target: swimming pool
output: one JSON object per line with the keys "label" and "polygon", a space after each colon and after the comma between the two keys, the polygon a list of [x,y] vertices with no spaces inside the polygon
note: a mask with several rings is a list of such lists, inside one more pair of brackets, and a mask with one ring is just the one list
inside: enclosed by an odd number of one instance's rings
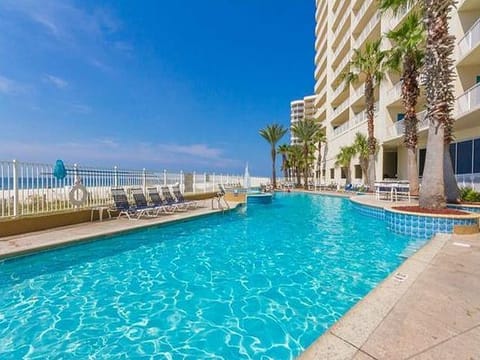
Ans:
{"label": "swimming pool", "polygon": [[66,358],[142,358],[153,354],[166,359],[293,359],[402,262],[402,253],[413,240],[387,231],[383,221],[357,214],[348,199],[304,194],[276,194],[273,204],[251,206],[223,215],[214,215],[191,221],[136,231],[84,244],[0,262],[0,358],[5,359],[61,357]]}

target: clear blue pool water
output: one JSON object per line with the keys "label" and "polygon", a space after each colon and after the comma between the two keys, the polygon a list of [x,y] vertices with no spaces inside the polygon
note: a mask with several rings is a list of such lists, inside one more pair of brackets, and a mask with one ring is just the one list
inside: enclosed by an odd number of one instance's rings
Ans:
{"label": "clear blue pool water", "polygon": [[389,232],[382,221],[360,215],[354,212],[349,201],[339,198],[301,194],[277,194],[272,204],[251,206],[225,215],[215,215],[187,222],[128,233],[84,244],[0,262],[0,359],[32,358],[97,359],[148,358],[153,355],[160,359],[293,359],[403,261],[401,254],[412,240]]}

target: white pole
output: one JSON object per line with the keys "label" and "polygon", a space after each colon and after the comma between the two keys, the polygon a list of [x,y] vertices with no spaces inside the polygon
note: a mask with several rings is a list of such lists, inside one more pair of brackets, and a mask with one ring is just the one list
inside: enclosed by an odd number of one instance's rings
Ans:
{"label": "white pole", "polygon": [[13,160],[13,216],[18,216],[19,195],[18,182],[18,162],[15,160]]}

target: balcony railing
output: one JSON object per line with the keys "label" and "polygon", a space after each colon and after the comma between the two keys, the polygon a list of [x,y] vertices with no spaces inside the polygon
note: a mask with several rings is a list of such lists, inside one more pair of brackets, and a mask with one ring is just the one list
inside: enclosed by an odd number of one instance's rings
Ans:
{"label": "balcony railing", "polygon": [[358,24],[363,16],[364,16],[367,10],[371,4],[372,2],[372,0],[368,0],[364,2],[362,6],[359,10],[357,14],[354,19],[354,24]]}
{"label": "balcony railing", "polygon": [[336,38],[339,34],[341,30],[345,24],[347,20],[350,20],[350,11],[347,10],[343,15],[343,18],[340,23],[337,27],[334,33],[334,38]]}
{"label": "balcony railing", "polygon": [[370,34],[380,20],[381,17],[379,12],[377,11],[372,17],[359,36],[356,40],[355,43],[355,48],[360,48],[360,47],[365,40]]}
{"label": "balcony railing", "polygon": [[461,58],[477,46],[479,45],[480,41],[480,19],[478,19],[458,43],[458,58]]}
{"label": "balcony railing", "polygon": [[457,117],[462,115],[475,109],[480,107],[480,83],[478,83],[457,98],[457,104],[456,115]]}
{"label": "balcony railing", "polygon": [[412,8],[412,3],[409,3],[407,6],[400,9],[399,10],[396,15],[391,17],[388,26],[389,24],[389,29],[394,29],[399,23],[399,22],[403,20],[403,19],[406,15]]}
{"label": "balcony railing", "polygon": [[352,91],[352,97],[351,97],[353,102],[354,102],[364,95],[364,90],[365,92],[364,85],[362,85]]}
{"label": "balcony railing", "polygon": [[347,86],[345,82],[343,80],[337,87],[334,91],[333,94],[332,99],[336,99],[337,96],[344,91],[345,91],[346,86]]}
{"label": "balcony railing", "polygon": [[336,79],[344,69],[346,65],[350,62],[352,53],[350,50],[349,52],[338,66],[335,70],[334,73],[334,78]]}
{"label": "balcony railing", "polygon": [[[401,120],[396,122],[392,125],[390,127],[388,130],[388,135],[392,138],[398,137],[403,135],[405,131],[405,123],[403,119]],[[418,126],[418,130],[422,130],[428,127],[428,123],[426,119],[426,110],[423,111],[418,113],[417,112]]]}
{"label": "balcony railing", "polygon": [[388,97],[391,99],[389,100],[395,101],[401,97],[402,93],[402,83],[403,82],[399,81],[389,90],[388,91]]}
{"label": "balcony railing", "polygon": [[340,44],[336,49],[334,53],[334,58],[337,58],[339,53],[343,49],[346,44],[346,43],[350,41],[350,37],[349,34],[345,34],[345,37]]}
{"label": "balcony railing", "polygon": [[337,107],[333,110],[332,116],[335,117],[346,109],[350,104],[350,99],[347,98],[344,102],[343,102]]}

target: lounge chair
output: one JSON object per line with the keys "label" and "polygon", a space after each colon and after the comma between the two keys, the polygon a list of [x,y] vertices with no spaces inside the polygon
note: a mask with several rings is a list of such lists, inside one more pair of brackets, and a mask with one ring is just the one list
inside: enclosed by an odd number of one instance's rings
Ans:
{"label": "lounge chair", "polygon": [[144,208],[138,208],[129,204],[125,190],[122,188],[111,188],[111,194],[114,201],[115,210],[119,211],[118,219],[122,216],[126,216],[130,220],[138,220],[143,216],[147,216],[150,209]]}
{"label": "lounge chair", "polygon": [[173,214],[176,209],[176,207],[168,204],[160,195],[156,187],[151,187],[147,188],[147,193],[150,199],[151,203],[155,206],[160,209],[159,212],[162,212],[166,214]]}
{"label": "lounge chair", "polygon": [[185,206],[193,208],[197,208],[199,205],[198,201],[192,201],[185,199],[178,186],[173,186],[172,189],[174,197],[176,198],[179,203],[185,204]]}
{"label": "lounge chair", "polygon": [[153,205],[149,205],[145,196],[141,188],[133,188],[132,193],[137,209],[147,209],[148,215],[153,216],[158,216],[162,212],[168,214],[174,211],[169,211],[169,207],[162,204],[158,205],[154,203]]}
{"label": "lounge chair", "polygon": [[186,211],[189,209],[188,208],[187,204],[178,201],[174,198],[169,189],[168,186],[161,186],[161,191],[167,205],[175,207],[175,210],[182,211]]}

